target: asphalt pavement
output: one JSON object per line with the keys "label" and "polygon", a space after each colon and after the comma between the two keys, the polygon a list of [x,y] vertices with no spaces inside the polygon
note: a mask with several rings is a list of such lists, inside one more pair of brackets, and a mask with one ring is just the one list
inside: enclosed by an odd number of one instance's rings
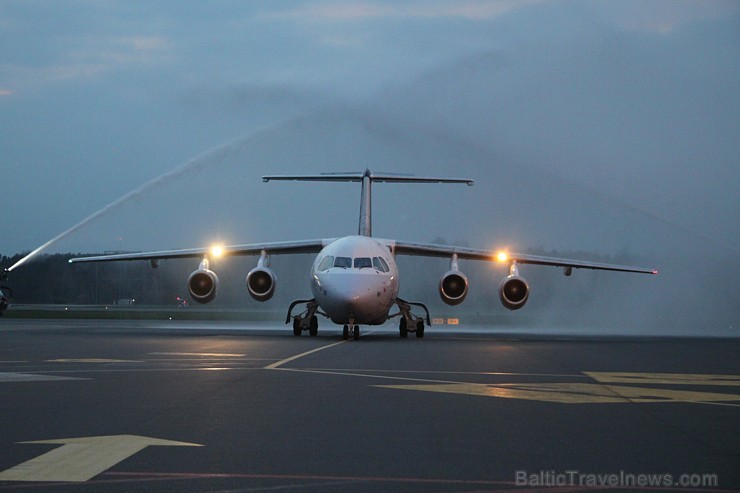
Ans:
{"label": "asphalt pavement", "polygon": [[286,325],[255,323],[111,321],[44,321],[4,319],[0,327],[0,491],[180,491],[187,492],[298,491],[302,492],[381,491],[740,491],[740,339],[565,337],[497,335],[481,330],[428,328],[425,339],[400,339],[392,327],[366,328],[360,341],[342,341],[340,331],[322,331],[318,337],[295,337]]}

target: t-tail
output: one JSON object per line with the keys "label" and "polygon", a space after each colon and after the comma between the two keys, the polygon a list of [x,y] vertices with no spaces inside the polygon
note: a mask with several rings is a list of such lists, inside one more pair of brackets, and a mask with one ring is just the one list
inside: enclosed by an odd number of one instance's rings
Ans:
{"label": "t-tail", "polygon": [[347,182],[362,182],[358,235],[372,237],[372,186],[374,182],[397,183],[464,183],[471,187],[474,182],[470,179],[423,177],[418,177],[411,175],[387,173],[375,173],[367,169],[363,172],[347,173],[343,172],[333,173],[324,173],[316,175],[273,175],[263,176],[263,181],[268,182],[272,180],[297,181]]}

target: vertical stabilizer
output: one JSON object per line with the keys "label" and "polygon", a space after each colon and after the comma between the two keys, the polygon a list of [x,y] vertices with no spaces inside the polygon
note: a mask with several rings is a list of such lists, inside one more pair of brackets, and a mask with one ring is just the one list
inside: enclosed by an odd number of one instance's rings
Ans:
{"label": "vertical stabilizer", "polygon": [[363,175],[362,183],[359,224],[358,231],[358,235],[372,237],[372,222],[371,218],[372,202],[372,173],[367,169]]}

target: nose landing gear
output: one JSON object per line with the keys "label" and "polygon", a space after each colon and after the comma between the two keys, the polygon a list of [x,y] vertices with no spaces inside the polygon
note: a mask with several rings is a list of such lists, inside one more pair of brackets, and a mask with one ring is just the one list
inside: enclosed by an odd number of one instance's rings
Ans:
{"label": "nose landing gear", "polygon": [[348,340],[351,331],[354,340],[358,340],[360,337],[360,326],[354,324],[352,320],[349,325],[344,324],[343,329],[343,340]]}

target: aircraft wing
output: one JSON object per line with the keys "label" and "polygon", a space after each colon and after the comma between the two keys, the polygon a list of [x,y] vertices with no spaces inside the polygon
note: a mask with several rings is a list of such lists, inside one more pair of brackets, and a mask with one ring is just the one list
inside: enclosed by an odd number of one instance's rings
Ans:
{"label": "aircraft wing", "polygon": [[150,260],[186,258],[201,258],[207,256],[213,257],[241,255],[259,255],[263,250],[270,254],[290,254],[317,253],[325,246],[335,240],[331,239],[316,239],[311,240],[272,242],[225,246],[219,247],[218,252],[212,247],[145,252],[104,255],[87,257],[73,258],[69,260],[70,263],[138,260]]}
{"label": "aircraft wing", "polygon": [[520,264],[533,264],[568,268],[581,268],[651,274],[657,274],[658,270],[646,268],[576,260],[507,252],[497,252],[488,250],[454,246],[396,241],[392,240],[378,240],[382,243],[387,245],[394,253],[398,254],[437,257],[451,257],[454,253],[461,259],[465,259],[489,261],[504,263],[510,263],[514,261]]}

